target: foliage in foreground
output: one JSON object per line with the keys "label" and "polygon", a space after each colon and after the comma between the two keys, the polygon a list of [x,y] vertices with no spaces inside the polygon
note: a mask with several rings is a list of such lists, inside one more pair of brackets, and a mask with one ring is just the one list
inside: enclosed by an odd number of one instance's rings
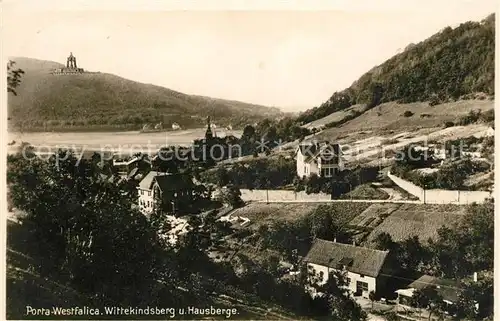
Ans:
{"label": "foliage in foreground", "polygon": [[[104,305],[119,305],[171,307],[212,304],[220,293],[248,298],[255,296],[262,302],[280,305],[299,315],[315,317],[329,316],[333,313],[341,320],[356,320],[360,310],[358,306],[334,287],[330,287],[329,302],[312,299],[300,282],[280,280],[276,261],[270,261],[262,268],[257,268],[254,263],[246,264],[241,275],[232,261],[228,263],[214,263],[207,254],[227,233],[227,226],[218,224],[213,213],[203,216],[192,216],[189,220],[191,229],[187,234],[179,235],[178,245],[170,245],[157,233],[169,229],[165,226],[164,213],[159,209],[149,221],[135,208],[136,194],[131,193],[133,186],[101,178],[99,166],[91,160],[78,160],[67,152],[61,151],[46,161],[37,158],[27,159],[20,155],[8,156],[8,184],[13,206],[25,212],[22,222],[37,241],[29,243],[29,255],[36,258],[37,265],[33,268],[44,277],[72,287],[81,293]],[[315,233],[326,233],[321,224],[316,224]],[[344,309],[347,304],[353,309],[352,314]],[[24,293],[28,300],[36,293]]]}

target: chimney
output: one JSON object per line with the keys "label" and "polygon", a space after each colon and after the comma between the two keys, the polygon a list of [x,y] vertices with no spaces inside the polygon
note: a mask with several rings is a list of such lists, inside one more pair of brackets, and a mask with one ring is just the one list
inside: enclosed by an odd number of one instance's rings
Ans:
{"label": "chimney", "polygon": [[473,281],[476,282],[478,281],[478,276],[477,272],[474,272],[473,277]]}

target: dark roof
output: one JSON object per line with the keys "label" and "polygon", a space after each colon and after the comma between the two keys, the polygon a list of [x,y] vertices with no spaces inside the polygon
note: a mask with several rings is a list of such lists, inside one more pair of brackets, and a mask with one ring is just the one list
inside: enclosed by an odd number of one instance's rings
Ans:
{"label": "dark roof", "polygon": [[388,251],[381,251],[353,245],[333,242],[320,239],[316,239],[313,244],[306,257],[305,256],[305,261],[319,265],[326,266],[336,269],[340,268],[343,264],[348,271],[373,277],[377,277],[378,276],[388,254]]}
{"label": "dark roof", "polygon": [[419,278],[411,283],[408,287],[419,290],[426,288],[430,286],[436,286],[438,293],[446,300],[452,302],[456,302],[458,299],[458,294],[460,286],[460,282],[455,280],[443,279],[438,278],[427,275],[424,275]]}
{"label": "dark roof", "polygon": [[154,171],[150,171],[139,183],[139,189],[151,190],[156,181],[162,191],[174,190],[191,189],[194,185],[193,178],[188,174],[180,174],[182,173],[174,174]]}
{"label": "dark roof", "polygon": [[133,178],[138,174],[139,168],[133,168],[128,174],[127,177],[130,178],[128,179]]}
{"label": "dark roof", "polygon": [[340,156],[342,152],[339,144],[334,144],[327,142],[316,143],[314,142],[307,143],[303,143],[298,146],[298,151],[308,159],[319,156],[321,157],[323,156],[330,159],[333,155]]}
{"label": "dark roof", "polygon": [[195,186],[192,177],[187,174],[166,174],[168,175],[156,176],[154,179],[158,184],[162,192],[174,190],[182,190],[191,189]]}

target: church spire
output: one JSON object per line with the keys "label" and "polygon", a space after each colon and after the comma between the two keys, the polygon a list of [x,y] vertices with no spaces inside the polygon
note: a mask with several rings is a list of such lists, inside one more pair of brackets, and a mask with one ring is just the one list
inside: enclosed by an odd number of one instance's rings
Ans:
{"label": "church spire", "polygon": [[212,129],[210,120],[210,116],[208,116],[207,119],[207,127],[205,135],[205,138],[208,140],[212,139],[213,137]]}

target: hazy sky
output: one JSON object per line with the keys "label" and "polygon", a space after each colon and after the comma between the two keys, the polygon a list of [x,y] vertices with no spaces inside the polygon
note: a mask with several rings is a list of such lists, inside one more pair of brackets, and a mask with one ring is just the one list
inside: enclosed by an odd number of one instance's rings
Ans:
{"label": "hazy sky", "polygon": [[[75,10],[79,5],[60,5],[47,8],[27,6],[27,1],[8,3],[3,5],[3,56],[23,56],[65,63],[70,50],[76,56],[79,66],[88,70],[112,73],[132,80],[159,85],[183,92],[276,106],[288,110],[306,109],[321,104],[335,91],[344,89],[365,72],[389,58],[411,43],[419,42],[449,25],[453,26],[469,20],[480,20],[496,10],[495,0],[443,0],[397,1],[361,1],[351,1],[348,8],[347,1],[338,1],[326,11],[158,11],[166,7],[155,7],[156,11],[135,8],[131,3],[111,6],[109,1],[103,7],[95,2],[86,6],[87,11]],[[362,6],[371,2],[371,7]]]}

